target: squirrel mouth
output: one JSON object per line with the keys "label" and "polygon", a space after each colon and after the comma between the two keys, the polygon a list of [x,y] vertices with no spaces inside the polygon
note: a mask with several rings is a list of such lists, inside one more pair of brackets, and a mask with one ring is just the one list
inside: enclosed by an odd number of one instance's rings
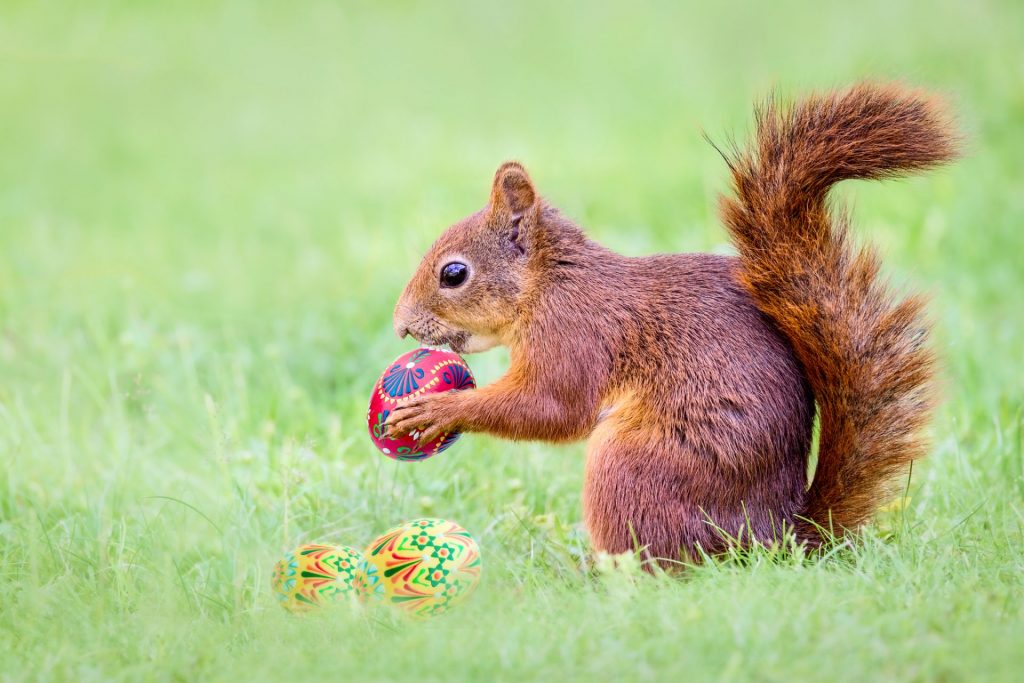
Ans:
{"label": "squirrel mouth", "polygon": [[457,334],[447,335],[439,340],[439,345],[447,345],[453,352],[458,353],[464,352],[466,344],[469,338],[469,335],[465,333],[455,333]]}
{"label": "squirrel mouth", "polygon": [[447,346],[455,353],[464,353],[466,340],[463,336],[459,338],[446,342]]}
{"label": "squirrel mouth", "polygon": [[467,343],[471,335],[469,333],[460,331],[454,331],[442,334],[423,334],[416,332],[410,330],[410,334],[422,344],[429,346],[434,346],[439,347],[446,346],[456,353],[462,353],[465,349]]}

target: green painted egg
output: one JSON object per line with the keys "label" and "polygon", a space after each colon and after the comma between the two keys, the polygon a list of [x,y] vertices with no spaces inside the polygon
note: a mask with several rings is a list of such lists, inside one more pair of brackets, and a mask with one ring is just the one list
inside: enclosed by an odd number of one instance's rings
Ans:
{"label": "green painted egg", "polygon": [[365,562],[357,580],[363,599],[382,602],[420,618],[432,617],[446,612],[467,597],[480,581],[481,559],[479,547],[469,532],[456,523],[441,519],[417,519],[395,527],[371,542],[364,552]]}
{"label": "green painted egg", "polygon": [[306,544],[287,554],[276,564],[271,581],[274,592],[283,606],[293,612],[305,611],[321,605],[340,601],[347,597],[357,597],[359,593],[354,585],[363,557],[358,551],[347,546],[336,546],[316,544]]}

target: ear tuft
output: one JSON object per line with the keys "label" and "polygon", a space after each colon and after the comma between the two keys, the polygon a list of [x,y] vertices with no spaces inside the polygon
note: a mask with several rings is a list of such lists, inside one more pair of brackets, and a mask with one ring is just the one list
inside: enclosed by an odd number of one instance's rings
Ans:
{"label": "ear tuft", "polygon": [[537,196],[528,174],[523,166],[519,162],[510,161],[502,164],[496,172],[492,189],[491,200],[493,207],[507,210],[514,217],[520,217],[537,203]]}

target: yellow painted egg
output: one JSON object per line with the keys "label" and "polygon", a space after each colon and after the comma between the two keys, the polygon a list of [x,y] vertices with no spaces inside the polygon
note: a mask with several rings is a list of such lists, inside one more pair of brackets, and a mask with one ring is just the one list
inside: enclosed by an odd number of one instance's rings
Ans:
{"label": "yellow painted egg", "polygon": [[271,580],[273,589],[283,607],[294,612],[302,612],[321,605],[340,601],[348,597],[358,597],[355,581],[364,557],[357,551],[347,546],[336,546],[316,544],[306,544],[288,553],[276,564]]}
{"label": "yellow painted egg", "polygon": [[456,523],[441,519],[416,519],[391,529],[372,542],[364,552],[365,563],[358,580],[363,598],[380,601],[403,610],[413,616],[422,618],[440,615],[466,598],[479,582],[481,567],[480,547],[469,533]]}

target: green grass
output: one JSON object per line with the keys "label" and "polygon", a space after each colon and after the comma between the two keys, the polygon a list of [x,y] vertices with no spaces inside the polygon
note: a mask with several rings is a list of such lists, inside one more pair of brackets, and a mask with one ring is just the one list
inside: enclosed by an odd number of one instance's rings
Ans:
{"label": "green grass", "polygon": [[[1024,5],[1018,2],[871,2],[812,7],[784,1],[759,10],[713,3],[640,7],[599,3],[359,3],[165,3],[5,3],[0,11],[0,680],[509,680],[1013,680],[1024,665],[1024,448],[1022,444],[1024,149]],[[879,244],[896,284],[931,291],[947,397],[934,422],[932,457],[915,468],[905,509],[883,515],[857,547],[816,563],[764,552],[699,568],[678,579],[639,576],[631,567],[590,569],[579,511],[583,448],[507,443],[472,434],[442,456],[420,465],[395,464],[375,452],[365,433],[365,401],[380,368],[408,346],[391,335],[390,308],[423,251],[444,226],[484,204],[494,168],[507,157],[525,160],[543,192],[603,242],[626,253],[727,249],[713,201],[725,184],[725,166],[700,133],[722,140],[747,132],[751,102],[774,87],[786,95],[870,76],[903,78],[950,93],[973,140],[968,159],[925,178],[840,190],[855,207],[858,235]],[[270,569],[282,550],[309,540],[362,544],[397,521],[424,514],[455,519],[477,535],[484,558],[483,584],[470,601],[447,617],[423,625],[339,609],[296,619],[278,607],[269,589]],[[508,358],[497,351],[468,359],[484,382],[498,377]]]}

